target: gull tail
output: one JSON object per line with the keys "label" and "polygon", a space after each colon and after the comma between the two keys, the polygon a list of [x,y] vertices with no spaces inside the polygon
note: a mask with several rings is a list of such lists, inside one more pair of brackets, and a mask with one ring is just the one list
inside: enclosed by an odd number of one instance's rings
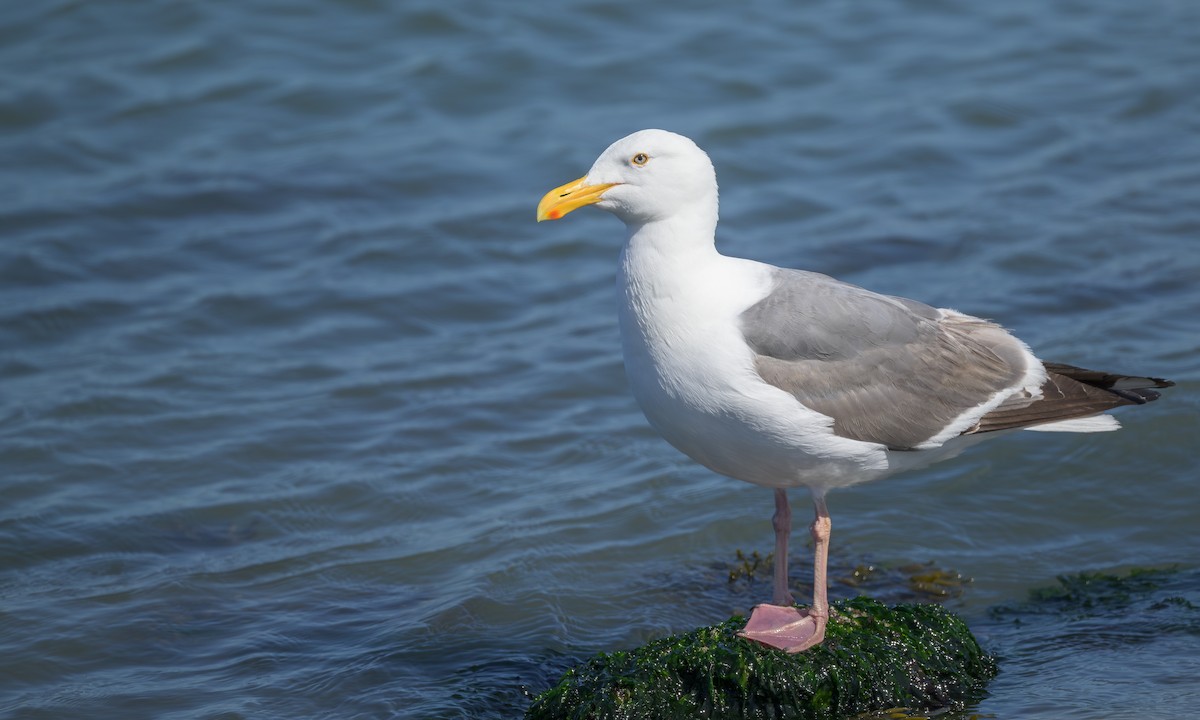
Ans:
{"label": "gull tail", "polygon": [[1160,398],[1159,389],[1174,386],[1172,381],[1158,378],[1117,374],[1090,370],[1059,363],[1044,363],[1048,378],[1041,388],[1042,394],[1037,398],[1012,398],[982,417],[976,426],[964,434],[1013,429],[1024,429],[1049,432],[1101,432],[1119,429],[1120,425],[1115,418],[1100,413],[1125,405],[1141,405]]}

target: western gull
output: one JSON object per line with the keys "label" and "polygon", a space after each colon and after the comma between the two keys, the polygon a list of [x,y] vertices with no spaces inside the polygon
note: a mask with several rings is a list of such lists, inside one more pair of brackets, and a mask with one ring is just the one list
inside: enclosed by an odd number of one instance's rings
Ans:
{"label": "western gull", "polygon": [[[756,605],[741,635],[792,653],[821,643],[828,615],[826,566],[831,524],[825,500],[828,491],[919,467],[952,456],[970,443],[1011,430],[1098,432],[1118,429],[1116,418],[1101,413],[1119,406],[1146,404],[1172,383],[1158,378],[1106,373],[1038,360],[1023,342],[993,322],[904,298],[879,294],[817,273],[783,268],[720,254],[715,247],[719,190],[711,159],[691,139],[662,130],[642,130],[617,141],[602,153],[585,176],[548,192],[537,206],[537,221],[558,219],[587,204],[611,212],[625,223],[628,233],[617,272],[620,335],[629,384],[648,421],[669,443],[716,473],[774,489],[774,603]],[[791,516],[786,489],[808,487],[815,507],[813,600],[809,608],[797,608],[788,587],[787,561]]]}

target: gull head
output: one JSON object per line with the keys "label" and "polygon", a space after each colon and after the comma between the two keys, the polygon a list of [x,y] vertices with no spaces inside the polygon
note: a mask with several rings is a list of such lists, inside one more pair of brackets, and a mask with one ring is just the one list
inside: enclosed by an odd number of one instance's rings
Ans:
{"label": "gull head", "polygon": [[612,213],[629,225],[636,226],[667,219],[686,212],[710,215],[715,226],[718,193],[714,169],[706,153],[687,137],[663,130],[649,129],[636,132],[613,143],[598,158],[585,176],[550,191],[542,199],[537,208],[537,221],[558,219],[580,207],[591,204]]}

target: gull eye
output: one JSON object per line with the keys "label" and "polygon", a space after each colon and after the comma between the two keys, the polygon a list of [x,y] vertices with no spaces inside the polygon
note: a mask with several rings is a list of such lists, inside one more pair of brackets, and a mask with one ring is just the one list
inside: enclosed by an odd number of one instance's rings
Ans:
{"label": "gull eye", "polygon": [[636,166],[641,167],[646,165],[649,159],[649,157],[646,153],[640,152],[631,157],[631,162]]}

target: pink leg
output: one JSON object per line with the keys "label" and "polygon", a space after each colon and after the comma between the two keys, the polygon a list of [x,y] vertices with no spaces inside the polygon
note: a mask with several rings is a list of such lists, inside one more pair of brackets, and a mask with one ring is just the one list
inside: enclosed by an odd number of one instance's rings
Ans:
{"label": "pink leg", "polygon": [[787,508],[787,499],[783,490],[776,490],[776,514],[773,522],[776,532],[775,603],[785,602],[788,606],[763,604],[755,607],[748,622],[739,635],[791,653],[803,651],[822,642],[828,617],[827,588],[827,558],[831,524],[823,496],[814,493],[815,518],[810,530],[814,541],[814,592],[812,605],[804,611],[791,606],[791,597],[787,590],[786,554],[787,548],[787,533],[790,528],[790,512]]}
{"label": "pink leg", "polygon": [[774,591],[773,602],[777,605],[789,606],[794,604],[794,600],[788,588],[788,546],[791,527],[791,511],[785,489],[775,489],[775,513],[772,519],[772,524],[775,531],[774,574]]}
{"label": "pink leg", "polygon": [[824,639],[824,633],[829,614],[827,595],[827,564],[829,541],[831,533],[831,521],[823,495],[814,493],[813,498],[815,510],[814,521],[810,529],[814,544],[814,587],[813,602],[808,611],[808,616],[814,620],[817,627],[813,638],[806,647],[818,644]]}

